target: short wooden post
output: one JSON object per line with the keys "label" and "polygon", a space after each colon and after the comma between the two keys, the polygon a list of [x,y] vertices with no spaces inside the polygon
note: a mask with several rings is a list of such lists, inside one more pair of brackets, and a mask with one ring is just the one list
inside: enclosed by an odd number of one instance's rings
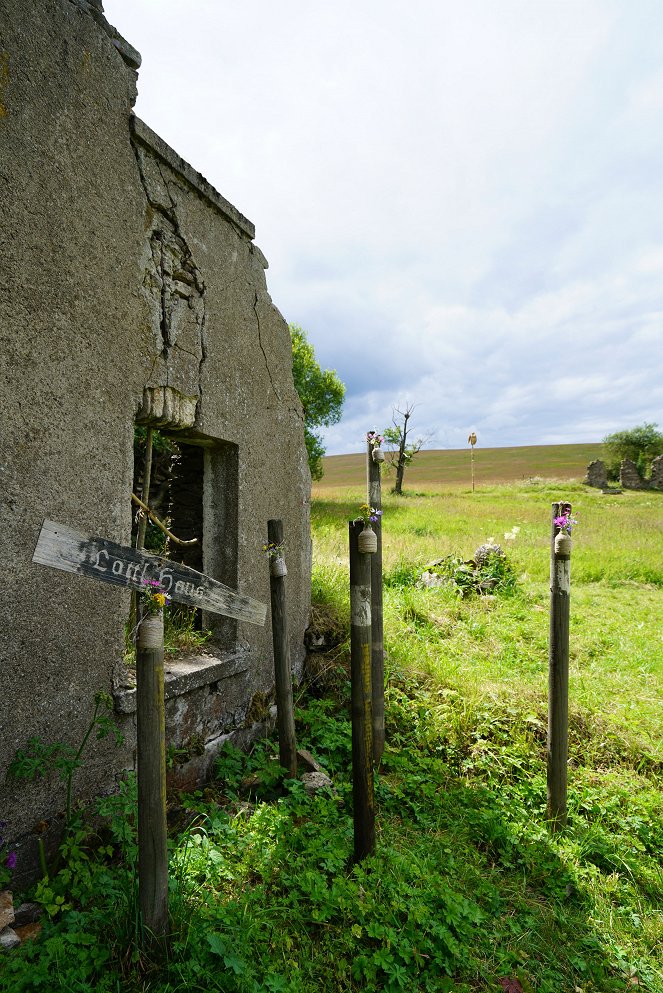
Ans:
{"label": "short wooden post", "polygon": [[[280,765],[286,769],[290,778],[297,778],[297,751],[294,716],[292,677],[287,619],[285,582],[285,575],[276,575],[277,570],[271,568],[272,559],[270,557],[270,583],[275,680]],[[278,546],[283,544],[283,524],[281,519],[270,519],[268,523],[268,541]]]}
{"label": "short wooden post", "polygon": [[168,871],[167,848],[165,737],[163,615],[161,611],[154,614],[143,613],[138,626],[136,650],[137,674],[137,766],[138,788],[138,846],[139,901],[147,948],[153,952],[163,951],[168,928]]}
{"label": "short wooden post", "polygon": [[548,729],[547,742],[547,812],[551,827],[554,831],[566,824],[567,814],[568,715],[570,588],[570,549],[555,550],[555,538],[560,529],[554,524],[555,518],[571,512],[571,505],[567,503],[553,503],[552,508],[550,600],[549,667]]}
{"label": "short wooden post", "polygon": [[354,861],[361,861],[375,850],[375,823],[373,757],[373,732],[371,694],[371,572],[370,555],[359,553],[357,541],[364,524],[360,522],[349,522],[351,616],[351,699],[352,721],[352,759],[354,826]]}
{"label": "short wooden post", "polygon": [[[370,556],[371,568],[371,675],[372,697],[373,751],[374,762],[379,763],[383,754],[385,737],[384,702],[384,640],[383,617],[382,554],[382,522],[380,518],[372,525],[377,537],[377,552]],[[367,475],[368,505],[376,510],[382,510],[381,491],[381,467],[379,462],[374,461],[372,456],[373,446],[370,440],[367,444]]]}

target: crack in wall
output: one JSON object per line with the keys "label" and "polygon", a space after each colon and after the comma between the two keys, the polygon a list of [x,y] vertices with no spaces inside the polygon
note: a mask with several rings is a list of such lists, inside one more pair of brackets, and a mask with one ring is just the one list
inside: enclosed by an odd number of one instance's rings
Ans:
{"label": "crack in wall", "polygon": [[257,289],[254,292],[254,311],[256,319],[258,332],[258,342],[263,355],[266,369],[272,389],[279,401],[282,402],[282,398],[276,388],[274,381],[272,377],[266,352],[262,342],[260,317],[258,310],[259,295]]}
{"label": "crack in wall", "polygon": [[[207,313],[206,287],[181,226],[177,211],[177,202],[171,190],[171,184],[158,159],[132,140],[132,146],[140,179],[147,201],[154,213],[149,239],[150,255],[146,267],[143,285],[150,301],[155,326],[159,331],[161,342],[160,354],[166,367],[161,374],[166,386],[172,386],[187,395],[200,397],[202,372],[207,355],[205,332]],[[193,364],[185,360],[184,355],[193,360]]]}

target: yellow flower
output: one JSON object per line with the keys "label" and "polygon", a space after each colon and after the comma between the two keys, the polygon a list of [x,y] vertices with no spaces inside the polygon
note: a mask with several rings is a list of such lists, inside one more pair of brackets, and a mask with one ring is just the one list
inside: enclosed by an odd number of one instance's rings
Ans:
{"label": "yellow flower", "polygon": [[166,601],[166,597],[164,593],[155,593],[154,596],[154,600],[160,608],[164,608]]}

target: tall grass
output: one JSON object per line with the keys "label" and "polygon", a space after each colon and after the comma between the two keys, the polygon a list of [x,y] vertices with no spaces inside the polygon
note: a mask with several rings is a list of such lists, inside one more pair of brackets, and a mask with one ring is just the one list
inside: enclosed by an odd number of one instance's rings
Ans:
{"label": "tall grass", "polygon": [[[415,672],[467,694],[504,692],[546,694],[551,506],[554,500],[569,499],[580,522],[575,532],[571,569],[571,698],[574,705],[589,707],[628,725],[647,740],[649,749],[661,754],[660,715],[663,698],[663,493],[629,492],[609,497],[580,484],[540,482],[492,486],[478,491],[417,492],[400,499],[388,493],[383,498],[383,557],[385,580],[385,632],[388,668]],[[461,601],[451,588],[424,589],[416,585],[416,577],[428,563],[452,554],[469,560],[475,549],[490,537],[501,544],[518,573],[520,593],[514,600],[482,597]],[[335,488],[313,502],[314,584],[326,585],[322,578],[333,569],[334,580],[327,590],[343,590],[342,575],[347,577],[347,523],[364,497],[360,488]],[[504,538],[516,525],[520,529],[514,541]]]}

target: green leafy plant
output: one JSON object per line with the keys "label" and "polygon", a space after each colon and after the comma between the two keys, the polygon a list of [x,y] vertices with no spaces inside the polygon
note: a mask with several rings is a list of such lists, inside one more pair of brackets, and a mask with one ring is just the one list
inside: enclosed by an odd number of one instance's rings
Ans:
{"label": "green leafy plant", "polygon": [[6,840],[2,833],[7,828],[7,822],[0,820],[0,889],[4,888],[11,878],[13,870],[15,869],[17,858],[16,852],[7,850],[6,845]]}
{"label": "green leafy plant", "polygon": [[113,700],[109,693],[99,692],[95,695],[93,715],[77,749],[63,741],[47,744],[37,737],[30,738],[26,750],[18,749],[6,772],[8,776],[17,779],[32,779],[41,777],[55,770],[66,786],[66,797],[65,824],[70,825],[72,817],[72,791],[75,771],[82,765],[82,758],[87,744],[92,734],[99,740],[111,735],[115,735],[116,745],[122,745],[123,737],[109,712],[113,711]]}
{"label": "green leafy plant", "polygon": [[479,548],[472,559],[463,560],[456,555],[449,555],[427,566],[425,571],[444,578],[455,592],[464,597],[472,595],[491,595],[512,596],[518,591],[518,582],[516,573],[508,558],[499,545],[489,543]]}

